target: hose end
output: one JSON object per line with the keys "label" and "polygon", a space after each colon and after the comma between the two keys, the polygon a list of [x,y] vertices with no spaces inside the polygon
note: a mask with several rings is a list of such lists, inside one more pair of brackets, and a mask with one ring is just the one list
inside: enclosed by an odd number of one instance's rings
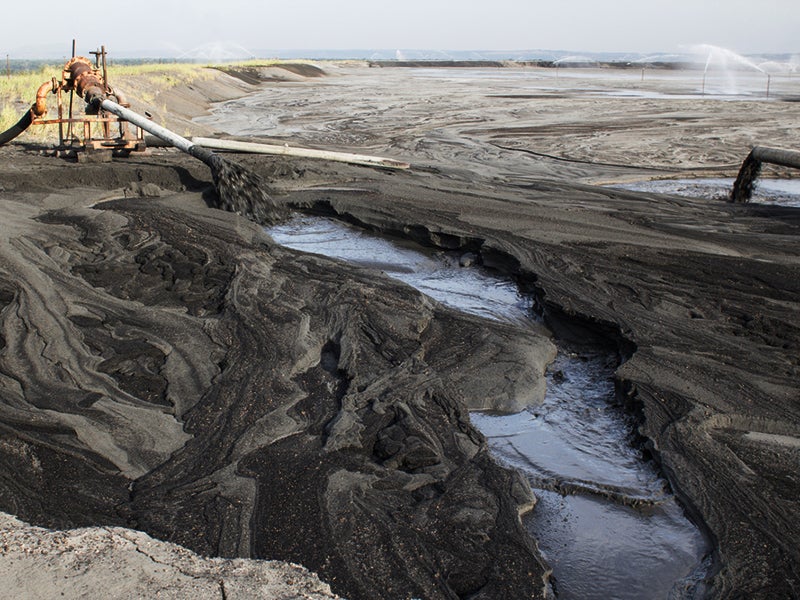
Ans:
{"label": "hose end", "polygon": [[187,152],[192,156],[200,160],[213,169],[215,168],[215,160],[217,157],[211,150],[197,145],[193,145],[188,148]]}

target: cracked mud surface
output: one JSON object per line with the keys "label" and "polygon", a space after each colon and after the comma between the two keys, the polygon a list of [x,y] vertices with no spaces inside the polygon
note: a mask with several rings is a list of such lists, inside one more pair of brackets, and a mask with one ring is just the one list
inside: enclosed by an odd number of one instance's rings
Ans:
{"label": "cracked mud surface", "polygon": [[157,597],[165,600],[193,598],[229,600],[264,597],[276,600],[293,600],[298,598],[335,599],[328,586],[299,566],[277,562],[203,558],[181,547],[156,540],[141,532],[115,527],[52,531],[30,526],[7,515],[0,515],[0,543],[3,553],[3,562],[14,569],[6,569],[3,578],[3,593],[8,597],[42,598],[51,597],[76,598],[95,597],[100,589],[104,598],[115,599]]}
{"label": "cracked mud surface", "polygon": [[[517,521],[516,508],[529,499],[518,479],[495,466],[468,420],[466,406],[499,404],[536,382],[551,352],[548,341],[506,326],[455,314],[403,286],[339,263],[279,249],[257,227],[231,214],[206,208],[202,191],[212,181],[205,166],[170,152],[104,165],[72,165],[17,148],[0,149],[0,192],[7,215],[0,232],[0,396],[0,508],[30,522],[51,527],[128,526],[209,555],[272,558],[300,562],[347,597],[501,598],[542,597],[546,567]],[[328,109],[352,113],[347,74],[331,83],[306,82],[275,90],[275,114],[316,97],[292,132],[302,140],[358,145],[366,135],[377,154],[393,148],[429,164],[407,174],[257,156],[238,160],[273,183],[278,203],[339,216],[368,227],[439,246],[477,251],[484,263],[505,270],[539,293],[556,326],[582,324],[615,340],[627,361],[616,371],[617,387],[640,417],[640,433],[692,517],[708,531],[716,545],[709,593],[714,597],[796,597],[800,584],[799,536],[800,332],[796,320],[800,295],[800,217],[795,209],[749,206],[598,188],[582,182],[645,171],[500,152],[494,142],[531,149],[531,136],[508,129],[506,115],[475,133],[473,109],[490,121],[492,101],[478,93],[453,107],[452,96],[426,94],[426,135],[391,120],[400,113],[379,109],[393,98],[389,89],[375,94],[377,109],[365,123],[329,118]],[[635,155],[637,165],[699,167],[692,150],[708,146],[709,160],[731,163],[736,146],[674,133],[667,113],[670,147]],[[681,105],[710,136],[741,122],[740,106],[719,107],[700,102]],[[783,140],[797,108],[769,105],[752,130],[755,143],[772,134]],[[160,186],[162,198],[109,201],[133,182]],[[650,142],[625,136],[626,153]],[[449,115],[449,126],[436,128],[436,114]],[[614,115],[614,101],[596,105]],[[532,360],[541,370],[519,368]]]}

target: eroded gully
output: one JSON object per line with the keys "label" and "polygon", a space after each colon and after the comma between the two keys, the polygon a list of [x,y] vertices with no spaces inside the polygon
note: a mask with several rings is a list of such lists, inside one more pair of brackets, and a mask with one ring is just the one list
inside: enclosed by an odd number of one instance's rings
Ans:
{"label": "eroded gully", "polygon": [[[539,502],[522,520],[553,569],[553,589],[559,598],[578,599],[688,598],[702,595],[702,581],[708,571],[710,547],[700,530],[687,517],[652,461],[647,460],[634,437],[635,419],[617,402],[613,375],[620,362],[617,346],[586,330],[579,336],[555,340],[560,352],[547,373],[547,393],[544,403],[511,415],[472,413],[472,421],[486,436],[497,460],[526,474]],[[267,230],[278,243],[298,250],[333,257],[368,266],[407,283],[447,305],[488,318],[512,322],[521,327],[536,327],[535,297],[521,294],[513,281],[479,266],[479,256],[424,250],[408,242],[384,238],[324,217],[297,216],[288,222]]]}

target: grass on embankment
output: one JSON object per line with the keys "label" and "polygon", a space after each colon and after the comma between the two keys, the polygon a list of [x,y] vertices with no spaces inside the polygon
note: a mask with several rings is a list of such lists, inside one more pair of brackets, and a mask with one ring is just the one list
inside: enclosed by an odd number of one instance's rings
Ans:
{"label": "grass on embankment", "polygon": [[[215,78],[218,73],[211,64],[184,63],[146,63],[135,65],[108,65],[109,85],[126,95],[127,99],[141,105],[154,107],[153,113],[165,114],[167,106],[159,106],[158,97],[161,93],[180,86],[188,86]],[[5,131],[19,120],[35,101],[36,92],[40,85],[54,78],[61,80],[63,64],[52,64],[29,72],[12,73],[10,77],[0,76],[0,132]],[[49,142],[57,140],[57,125],[38,126],[34,124],[17,139],[24,141]],[[233,63],[225,63],[224,67],[244,66],[248,67],[276,65],[287,61],[259,60],[251,60]],[[57,118],[57,102],[55,94],[47,94],[48,113],[46,119]],[[83,114],[84,106],[83,101],[75,98],[73,111],[76,116]],[[70,95],[64,94],[64,102],[67,107]],[[154,120],[159,121],[154,115]]]}

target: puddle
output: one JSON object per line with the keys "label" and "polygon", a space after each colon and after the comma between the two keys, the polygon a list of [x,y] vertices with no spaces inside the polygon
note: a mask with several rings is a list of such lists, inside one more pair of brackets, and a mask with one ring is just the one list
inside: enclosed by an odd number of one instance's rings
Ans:
{"label": "puddle", "polygon": [[499,279],[483,268],[460,268],[462,254],[431,251],[429,255],[420,252],[417,245],[382,238],[333,220],[316,217],[299,216],[286,223],[267,229],[276,242],[294,249],[340,259],[379,270],[418,289],[444,304],[470,313],[502,321],[527,323],[531,300],[521,295],[513,282]]}
{"label": "puddle", "polygon": [[[528,478],[540,502],[523,520],[554,572],[555,589],[560,599],[625,599],[689,597],[706,570],[703,560],[709,549],[698,529],[687,519],[651,463],[644,461],[631,442],[632,424],[622,409],[614,404],[613,372],[617,365],[617,355],[596,345],[568,348],[561,345],[557,359],[548,370],[548,392],[544,403],[513,415],[472,414],[473,423],[487,436],[494,455],[501,461],[522,471]],[[515,285],[480,267],[461,267],[458,254],[420,251],[418,246],[387,240],[329,219],[300,216],[286,224],[266,229],[278,243],[303,251],[335,257],[377,269],[414,286],[438,300],[468,313],[533,326],[532,301],[519,294]]]}
{"label": "puddle", "polygon": [[[735,77],[717,73],[704,77],[702,72],[687,70],[653,70],[643,65],[639,68],[615,69],[593,68],[573,68],[566,66],[558,68],[410,68],[413,77],[465,83],[494,84],[512,84],[527,91],[568,93],[588,97],[603,97],[623,99],[710,100],[719,101],[776,101],[786,98],[787,88],[785,84],[778,86],[779,80],[777,74],[772,85],[780,88],[771,92],[767,88],[767,79],[764,73],[737,73]],[[584,87],[581,82],[590,82],[597,87]]]}
{"label": "puddle", "polygon": [[682,598],[681,588],[691,589],[708,547],[696,527],[689,522],[651,463],[644,461],[631,442],[632,424],[623,410],[614,404],[613,372],[617,357],[587,349],[582,352],[561,352],[548,371],[548,389],[545,404],[510,416],[470,415],[473,422],[490,439],[492,450],[500,460],[526,473],[540,503],[522,520],[553,569],[559,599],[587,600],[661,598]]}
{"label": "puddle", "polygon": [[[733,188],[734,178],[699,178],[693,179],[656,180],[614,185],[613,187],[635,191],[652,192],[718,200],[727,198]],[[756,182],[754,193],[750,203],[755,204],[769,204],[781,206],[800,207],[800,179],[759,179]]]}

